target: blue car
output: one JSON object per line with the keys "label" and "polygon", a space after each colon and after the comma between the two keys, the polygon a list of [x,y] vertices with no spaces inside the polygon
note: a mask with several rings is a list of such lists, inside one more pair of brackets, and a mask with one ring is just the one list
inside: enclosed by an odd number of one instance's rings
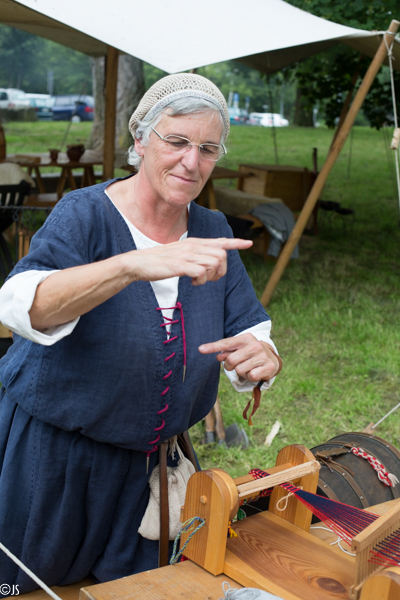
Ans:
{"label": "blue car", "polygon": [[59,120],[76,122],[85,121],[93,121],[94,115],[94,98],[91,96],[81,95],[83,96],[75,95],[65,95],[61,96],[53,96],[54,102],[52,109],[53,111],[53,120]]}

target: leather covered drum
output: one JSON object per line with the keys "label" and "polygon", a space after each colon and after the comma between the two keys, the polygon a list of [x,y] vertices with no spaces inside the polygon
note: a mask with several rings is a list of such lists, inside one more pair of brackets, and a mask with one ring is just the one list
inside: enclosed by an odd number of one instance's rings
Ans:
{"label": "leather covered drum", "polygon": [[310,449],[321,465],[317,494],[359,508],[364,508],[400,497],[400,483],[394,487],[388,486],[379,480],[378,475],[368,460],[351,452],[352,447],[363,449],[366,454],[371,455],[379,461],[387,472],[396,476],[400,482],[400,452],[390,443],[374,435],[360,432],[340,434],[327,442]]}

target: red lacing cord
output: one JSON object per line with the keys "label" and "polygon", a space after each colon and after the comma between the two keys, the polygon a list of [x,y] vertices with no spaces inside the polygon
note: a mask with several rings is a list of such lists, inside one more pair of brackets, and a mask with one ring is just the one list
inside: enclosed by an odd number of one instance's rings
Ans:
{"label": "red lacing cord", "polygon": [[[176,306],[161,308],[157,306],[156,310],[173,310],[178,309],[180,312],[180,316],[182,331],[183,353],[183,381],[185,380],[186,368],[187,364],[186,349],[186,338],[184,322],[183,308],[181,302],[177,302]],[[175,319],[162,315],[165,322],[159,325],[161,327],[165,327],[179,322],[179,319]],[[178,335],[168,339],[163,342],[164,344],[169,343],[177,339]],[[170,336],[170,332],[167,332],[167,335]]]}
{"label": "red lacing cord", "polygon": [[[156,310],[173,310],[178,309],[180,312],[180,317],[182,329],[183,351],[183,382],[185,378],[186,368],[186,337],[184,323],[184,318],[182,304],[178,301],[175,306],[166,308],[157,307]],[[157,432],[157,437],[153,440],[148,442],[149,445],[153,445],[153,448],[146,453],[146,472],[148,472],[149,459],[151,454],[152,453],[158,450],[157,444],[161,438],[160,431],[165,427],[165,421],[163,418],[161,425],[155,428],[154,431]],[[165,322],[159,325],[165,327],[172,324],[179,323],[179,319],[175,319],[162,315]],[[170,337],[171,333],[167,331],[167,339],[162,343],[165,344],[170,343],[178,338],[178,336]],[[162,410],[157,411],[157,415],[161,415],[168,410],[169,406],[167,402]],[[172,369],[170,369],[168,373],[162,377],[164,381],[172,375]],[[161,397],[165,396],[170,389],[168,385],[161,393]],[[175,352],[174,352],[163,360],[166,362],[175,356]]]}

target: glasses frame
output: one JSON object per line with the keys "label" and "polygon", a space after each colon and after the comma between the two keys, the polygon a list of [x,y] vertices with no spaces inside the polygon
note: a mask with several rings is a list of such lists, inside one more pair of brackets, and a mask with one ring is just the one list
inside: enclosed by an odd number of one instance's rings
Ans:
{"label": "glasses frame", "polygon": [[[170,134],[164,137],[151,126],[150,125],[150,129],[163,141],[168,144],[168,137],[172,137],[177,138],[183,140],[189,144],[181,151],[171,151],[177,154],[183,154],[189,151],[193,146],[197,146],[199,150],[199,155],[202,159],[207,160],[213,162],[218,162],[223,156],[227,154],[226,148],[224,144],[215,144],[211,143],[201,144],[194,144],[188,139],[178,135]],[[201,149],[205,146],[212,146],[218,148],[222,148],[222,152],[220,156],[216,159],[206,157],[201,154]]]}

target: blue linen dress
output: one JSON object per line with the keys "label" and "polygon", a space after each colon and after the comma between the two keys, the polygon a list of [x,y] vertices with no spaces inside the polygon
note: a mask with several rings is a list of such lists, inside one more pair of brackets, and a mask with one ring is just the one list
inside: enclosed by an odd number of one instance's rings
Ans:
{"label": "blue linen dress", "polygon": [[[158,543],[142,538],[137,531],[147,505],[149,495],[148,478],[158,459],[157,444],[188,429],[210,411],[216,399],[220,366],[213,355],[202,355],[197,351],[200,344],[232,336],[269,318],[258,301],[237,251],[228,251],[228,274],[216,282],[209,282],[202,286],[192,286],[189,277],[180,277],[177,297],[184,315],[184,332],[179,310],[175,310],[171,334],[166,334],[162,315],[150,283],[138,280],[82,317],[72,333],[52,346],[43,346],[15,335],[14,343],[0,364],[0,541],[49,585],[73,583],[91,574],[102,582],[157,567]],[[129,229],[119,212],[104,192],[110,181],[72,192],[61,200],[33,239],[29,255],[18,263],[11,275],[33,269],[42,270],[61,269],[95,262],[136,249]],[[191,203],[187,236],[207,238],[233,236],[224,216]],[[38,586],[0,551],[0,579],[11,586],[18,583],[21,594]],[[182,382],[184,355],[183,331],[186,335],[186,377]],[[150,470],[146,474],[147,456]]]}

